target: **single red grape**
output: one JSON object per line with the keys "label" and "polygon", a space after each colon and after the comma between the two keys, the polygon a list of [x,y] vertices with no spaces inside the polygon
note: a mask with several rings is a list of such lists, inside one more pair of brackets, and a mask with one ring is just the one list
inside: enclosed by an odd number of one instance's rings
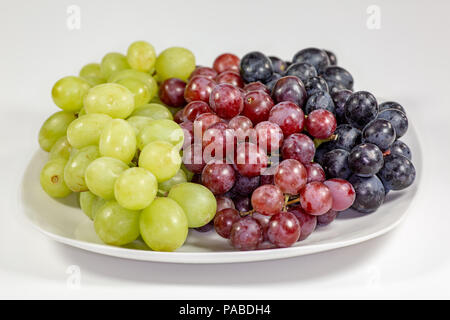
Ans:
{"label": "single red grape", "polygon": [[235,162],[237,169],[241,175],[247,176],[251,177],[260,175],[262,169],[266,168],[268,164],[268,158],[265,152],[255,144],[246,142],[237,145],[236,152]]}
{"label": "single red grape", "polygon": [[241,250],[255,250],[258,246],[263,240],[263,233],[262,228],[258,222],[250,216],[245,217],[240,219],[234,223],[231,230],[230,237],[231,243],[234,248]]}
{"label": "single red grape", "polygon": [[315,148],[313,140],[306,135],[301,133],[296,133],[289,136],[284,140],[281,152],[283,159],[294,159],[299,161],[305,165],[309,163],[313,160],[315,153]]}
{"label": "single red grape", "polygon": [[207,103],[203,101],[193,101],[191,102],[190,102],[184,107],[183,112],[183,119],[188,120],[193,122],[200,114],[208,113],[212,113],[212,111],[208,104],[209,103]]}
{"label": "single red grape", "polygon": [[223,72],[228,71],[239,72],[240,63],[240,59],[236,55],[229,53],[225,53],[220,55],[214,60],[213,65],[214,70],[218,72],[219,74]]}
{"label": "single red grape", "polygon": [[193,145],[189,146],[183,150],[183,162],[187,169],[192,172],[199,174],[203,172],[202,171],[206,164],[204,161],[203,157],[202,146],[199,144],[191,144]]}
{"label": "single red grape", "polygon": [[217,207],[216,212],[218,212],[224,209],[229,208],[235,209],[235,205],[232,199],[223,195],[219,195],[221,196],[216,196]]}
{"label": "single red grape", "polygon": [[221,118],[216,115],[212,113],[205,113],[201,114],[195,119],[194,124],[194,137],[199,140],[199,144],[200,142],[204,132],[210,127],[216,123],[219,122],[223,121]]}
{"label": "single red grape", "polygon": [[282,131],[280,127],[276,124],[269,121],[264,121],[257,124],[255,128],[257,140],[257,145],[268,153],[279,153],[281,147],[283,142],[284,136]]}
{"label": "single red grape", "polygon": [[169,106],[176,107],[183,107],[186,103],[184,98],[184,94],[186,83],[180,79],[176,78],[169,78],[164,81],[161,85],[159,91],[159,97],[163,103]]}
{"label": "single red grape", "polygon": [[268,184],[258,187],[253,193],[251,199],[251,203],[254,210],[262,214],[267,215],[273,215],[279,213],[282,209],[284,205],[284,197],[282,192],[278,186]]}
{"label": "single red grape", "polygon": [[214,227],[217,233],[218,234],[222,237],[228,239],[230,238],[231,230],[234,223],[240,220],[240,216],[238,211],[232,208],[225,208],[217,213],[214,219]]}
{"label": "single red grape", "polygon": [[251,120],[253,124],[257,124],[260,122],[268,120],[270,112],[274,104],[269,94],[262,91],[250,91],[245,94],[244,101],[244,108],[241,114],[247,117]]}
{"label": "single red grape", "polygon": [[270,242],[274,244],[278,247],[289,247],[293,245],[299,239],[301,232],[301,227],[299,222],[295,215],[290,212],[281,212],[271,217],[267,231],[267,235]]}
{"label": "single red grape", "polygon": [[241,113],[244,107],[244,100],[239,90],[235,87],[229,84],[220,84],[215,87],[211,93],[209,101],[211,107],[217,114],[219,116],[226,119],[230,119],[236,116]]}
{"label": "single red grape", "polygon": [[314,215],[321,215],[327,212],[331,209],[332,205],[332,198],[331,193],[327,186],[320,182],[315,181],[307,184],[300,192],[300,202],[301,206],[306,213]]}
{"label": "single red grape", "polygon": [[181,109],[177,111],[174,116],[174,121],[179,124],[183,122],[184,121],[183,112],[184,109]]}
{"label": "single red grape", "polygon": [[[239,115],[231,119],[228,124],[230,128],[234,130],[238,142],[245,142],[247,138],[251,136],[251,130],[253,127],[251,120],[244,116]],[[247,139],[250,140],[252,139]]]}
{"label": "single red grape", "polygon": [[191,79],[196,76],[204,76],[212,80],[216,79],[217,73],[214,69],[207,67],[198,67],[191,73],[190,78]]}
{"label": "single red grape", "polygon": [[208,103],[210,95],[212,91],[216,85],[215,81],[208,78],[204,76],[196,76],[189,80],[184,92],[184,97],[187,102],[196,101],[203,101]]}
{"label": "single red grape", "polygon": [[218,83],[216,84],[221,84],[225,83],[230,84],[236,87],[242,88],[244,85],[242,78],[241,79],[240,74],[232,71],[226,71],[224,72],[219,74],[214,80]]}
{"label": "single red grape", "polygon": [[228,154],[234,154],[234,146],[235,140],[234,130],[230,129],[227,129],[226,124],[218,122],[205,131],[202,138],[202,144],[204,151],[204,157],[207,162],[211,158],[222,159]]}
{"label": "single red grape", "polygon": [[356,196],[355,190],[352,184],[346,180],[338,178],[334,178],[326,181],[324,183],[330,190],[333,201],[332,210],[337,211],[342,211],[347,209],[352,206],[355,200]]}
{"label": "single red grape", "polygon": [[294,195],[298,194],[302,188],[306,185],[307,181],[307,172],[304,166],[298,161],[294,159],[286,159],[281,162],[278,166],[277,172],[275,173],[274,178],[275,185],[277,185],[283,193],[287,194]]}
{"label": "single red grape", "polygon": [[336,129],[337,124],[335,116],[329,111],[324,109],[318,109],[311,112],[308,116],[306,120],[306,128],[309,133],[314,137],[320,139],[325,139],[329,137],[333,134]]}
{"label": "single red grape", "polygon": [[315,229],[317,224],[317,217],[306,213],[304,211],[301,207],[300,204],[289,209],[289,212],[293,213],[299,222],[301,228],[301,232],[300,236],[298,240],[299,241],[305,240]]}
{"label": "single red grape", "polygon": [[254,82],[246,84],[243,89],[244,89],[245,92],[256,91],[262,91],[270,95],[270,91],[269,90],[265,85],[258,81],[259,82]]}
{"label": "single red grape", "polygon": [[334,221],[337,216],[338,211],[331,210],[326,213],[317,217],[317,225],[321,226],[325,226],[329,224]]}
{"label": "single red grape", "polygon": [[307,171],[307,183],[314,181],[323,182],[324,182],[326,178],[325,173],[321,165],[317,163],[308,163],[304,165]]}
{"label": "single red grape", "polygon": [[235,173],[233,167],[230,165],[225,163],[221,163],[217,161],[213,161],[208,163],[204,168],[202,172],[202,184],[208,188],[212,192],[216,195],[218,194],[222,194],[230,190],[233,186],[235,182]]}
{"label": "single red grape", "polygon": [[268,120],[279,125],[282,130],[284,135],[287,136],[292,134],[297,133],[302,131],[304,126],[304,113],[295,103],[288,101],[285,102],[281,102],[274,106],[270,111]]}
{"label": "single red grape", "polygon": [[190,121],[183,121],[185,122],[181,122],[179,125],[183,131],[184,135],[184,138],[183,149],[189,147],[193,142],[193,123]]}
{"label": "single red grape", "polygon": [[301,108],[305,105],[307,94],[304,85],[300,79],[294,76],[286,76],[278,79],[272,91],[272,97],[276,104],[277,103],[285,101],[290,101],[292,102]]}
{"label": "single red grape", "polygon": [[258,221],[258,222],[261,226],[263,231],[263,236],[264,240],[268,240],[267,231],[271,217],[272,216],[263,215],[257,212],[253,212],[252,215],[253,218]]}

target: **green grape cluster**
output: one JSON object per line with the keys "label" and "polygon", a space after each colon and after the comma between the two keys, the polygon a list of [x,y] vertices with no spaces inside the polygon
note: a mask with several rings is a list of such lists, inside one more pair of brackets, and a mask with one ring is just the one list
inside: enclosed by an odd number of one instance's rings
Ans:
{"label": "green grape cluster", "polygon": [[174,251],[186,241],[188,229],[205,225],[212,220],[216,211],[216,201],[213,194],[205,187],[189,182],[194,175],[182,164],[180,153],[185,138],[181,127],[174,121],[173,114],[180,109],[166,106],[158,97],[158,82],[173,77],[186,80],[195,68],[195,58],[189,50],[177,47],[166,49],[158,57],[153,46],[145,41],[136,41],[129,46],[126,55],[114,52],[106,54],[99,63],[90,63],[81,68],[78,76],[67,76],[57,81],[52,90],[53,102],[62,110],[51,115],[43,124],[39,133],[39,143],[42,149],[49,153],[48,161],[41,170],[40,181],[42,188],[50,197],[65,198],[73,192],[79,193],[79,206],[86,216],[93,221],[95,230],[101,240],[109,245],[122,246],[134,241],[140,236],[151,249],[159,251]]}

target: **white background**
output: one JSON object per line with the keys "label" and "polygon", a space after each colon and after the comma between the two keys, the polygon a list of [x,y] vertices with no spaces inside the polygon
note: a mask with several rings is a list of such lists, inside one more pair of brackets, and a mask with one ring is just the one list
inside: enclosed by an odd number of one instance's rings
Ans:
{"label": "white background", "polygon": [[[450,298],[450,248],[449,171],[450,88],[449,1],[265,1],[193,1],[111,1],[0,1],[0,37],[2,41],[0,61],[0,171],[0,298],[126,298],[193,299],[216,298],[276,299],[323,298]],[[170,46],[184,46],[194,51],[198,64],[210,65],[217,55],[227,51],[242,55],[254,49],[289,59],[300,49],[310,46],[329,48],[337,54],[339,63],[354,75],[356,90],[366,89],[379,96],[398,101],[407,108],[409,117],[419,134],[424,164],[419,190],[407,218],[398,228],[386,235],[362,244],[325,253],[271,262],[228,265],[182,265],[128,261],[89,253],[53,242],[30,227],[21,217],[18,192],[24,171],[37,147],[37,132],[48,115],[56,111],[50,96],[51,86],[60,77],[77,73],[84,64],[100,60],[105,53],[111,51],[125,52],[129,43],[139,39],[150,41],[158,51]],[[71,30],[66,26],[68,5],[78,5],[81,10],[81,30]],[[374,4],[381,9],[381,30],[372,30],[367,27],[367,7]],[[67,285],[67,268],[72,265],[80,266],[81,284],[78,290]]]}

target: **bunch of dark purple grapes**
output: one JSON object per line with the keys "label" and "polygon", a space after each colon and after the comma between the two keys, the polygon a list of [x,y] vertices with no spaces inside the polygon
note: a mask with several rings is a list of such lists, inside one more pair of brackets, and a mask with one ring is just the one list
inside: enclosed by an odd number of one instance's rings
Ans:
{"label": "bunch of dark purple grapes", "polygon": [[329,51],[313,48],[307,48],[296,53],[290,63],[275,57],[268,57],[260,52],[247,53],[242,59],[228,53],[217,56],[212,68],[199,66],[192,74],[187,84],[178,79],[168,79],[160,86],[160,99],[169,106],[184,107],[177,112],[175,119],[183,129],[185,136],[183,155],[183,162],[187,169],[195,173],[193,181],[204,185],[217,196],[217,214],[212,222],[198,231],[208,231],[214,228],[219,235],[228,239],[235,248],[245,250],[273,247],[288,247],[306,238],[320,225],[327,225],[335,219],[338,213],[351,207],[362,213],[372,213],[382,204],[389,190],[402,190],[411,185],[415,178],[415,169],[411,161],[411,152],[407,145],[398,139],[406,133],[408,122],[404,108],[396,102],[386,102],[379,105],[371,93],[364,91],[353,92],[353,77],[348,71],[338,66],[336,56]]}

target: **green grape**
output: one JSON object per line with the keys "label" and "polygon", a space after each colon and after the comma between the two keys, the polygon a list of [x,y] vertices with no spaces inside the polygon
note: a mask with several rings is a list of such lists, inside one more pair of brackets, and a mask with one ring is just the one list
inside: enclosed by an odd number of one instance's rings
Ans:
{"label": "green grape", "polygon": [[178,78],[186,82],[190,75],[195,68],[196,67],[195,58],[192,52],[187,49],[179,47],[173,47],[167,49],[160,53],[160,54],[157,58],[155,66],[158,77],[161,82],[169,78]]}
{"label": "green grape", "polygon": [[194,173],[187,169],[185,165],[183,164],[185,163],[182,163],[181,168],[185,174],[187,179],[187,181],[191,181],[194,175]]}
{"label": "green grape", "polygon": [[144,72],[148,72],[154,67],[156,59],[156,53],[154,47],[150,44],[144,41],[136,41],[129,46],[127,54],[127,60],[131,68]]}
{"label": "green grape", "polygon": [[148,170],[157,178],[158,183],[166,181],[173,177],[178,171],[181,165],[181,158],[179,154],[178,149],[168,142],[160,141],[156,141],[145,146],[141,152],[139,158],[139,166]]}
{"label": "green grape", "polygon": [[99,149],[102,156],[112,157],[123,161],[128,164],[133,158],[136,152],[136,135],[134,129],[127,121],[120,119],[114,119],[106,124],[101,134],[99,144]]}
{"label": "green grape", "polygon": [[52,147],[49,154],[49,160],[57,159],[58,158],[62,158],[68,160],[70,156],[72,149],[72,147],[69,142],[66,136],[62,136],[64,137],[59,138]]}
{"label": "green grape", "polygon": [[154,103],[152,103],[148,104],[142,105],[136,108],[132,114],[132,116],[142,116],[151,117],[151,118],[156,120],[161,119],[173,120],[173,117],[169,109],[163,105]]}
{"label": "green grape", "polygon": [[122,70],[129,69],[130,67],[125,56],[122,54],[113,52],[105,55],[102,60],[100,66],[103,77],[107,79],[114,73]]}
{"label": "green grape", "polygon": [[216,200],[212,192],[207,188],[202,185],[194,183],[186,182],[173,186],[169,192],[168,197],[174,200],[183,208],[188,220],[190,229],[203,226],[210,222],[215,216],[217,205]]}
{"label": "green grape", "polygon": [[97,234],[104,243],[108,244],[118,246],[127,244],[137,239],[140,233],[139,226],[140,211],[134,211],[126,209],[120,206],[116,201],[112,200],[105,203],[102,207],[97,210],[94,220],[94,227]]}
{"label": "green grape", "polygon": [[100,197],[96,196],[96,198],[92,204],[91,211],[92,220],[94,220],[96,215],[98,211],[106,202],[106,200]]}
{"label": "green grape", "polygon": [[164,119],[154,120],[151,123],[141,130],[137,138],[138,146],[141,151],[148,143],[156,141],[165,141],[170,143],[175,146],[180,150],[183,145],[184,139],[184,135],[183,131],[179,125],[175,122],[171,120]]}
{"label": "green grape", "polygon": [[78,77],[72,76],[68,76],[61,79],[56,82],[52,89],[52,97],[54,102],[57,106],[65,111],[76,112],[80,110],[83,106],[83,100],[89,90],[91,86],[85,79]]}
{"label": "green grape", "polygon": [[85,111],[88,113],[99,113],[106,114],[114,118],[126,118],[134,111],[135,105],[134,96],[132,92],[124,86],[114,83],[107,83],[91,88],[85,98]]}
{"label": "green grape", "polygon": [[89,63],[82,68],[79,73],[79,76],[83,78],[93,86],[107,82],[101,71],[101,69],[100,64],[96,63]]}
{"label": "green grape", "polygon": [[150,75],[147,73],[142,72],[132,69],[127,69],[115,73],[109,77],[108,82],[117,82],[124,79],[131,78],[140,80],[145,83],[149,91],[151,99],[153,99],[157,94],[158,88],[156,80]]}
{"label": "green grape", "polygon": [[157,180],[153,174],[143,168],[134,167],[127,170],[120,175],[116,181],[114,187],[114,194],[117,201],[122,207],[132,210],[141,210],[147,207],[155,199],[158,188]]}
{"label": "green grape", "polygon": [[71,192],[64,181],[64,170],[67,160],[62,158],[52,160],[48,161],[43,168],[40,175],[40,183],[43,189],[46,193],[52,197],[57,198],[62,198],[68,196]]}
{"label": "green grape", "polygon": [[112,118],[105,114],[101,114],[91,113],[79,117],[75,120],[68,126],[67,133],[67,138],[70,144],[75,148],[80,149],[86,146],[91,145],[98,145],[100,137],[102,131],[105,126]]}
{"label": "green grape", "polygon": [[79,116],[77,117],[80,117],[87,114],[85,108],[83,108],[85,107],[81,108],[77,115]]}
{"label": "green grape", "polygon": [[41,147],[45,151],[49,152],[58,139],[66,135],[67,129],[70,123],[76,119],[76,115],[70,112],[61,111],[55,113],[48,118],[43,124],[40,130],[38,139]]}
{"label": "green grape", "polygon": [[152,250],[159,251],[174,251],[183,245],[188,235],[188,222],[185,214],[180,206],[176,202],[169,198],[157,198],[146,208],[142,211],[140,219],[140,229],[141,235],[144,241]]}
{"label": "green grape", "polygon": [[97,146],[89,146],[83,148],[79,150],[72,151],[71,156],[65,167],[64,172],[64,180],[66,184],[72,191],[77,192],[88,191],[88,189],[85,180],[85,173],[87,168],[91,162],[100,157],[100,154]]}
{"label": "green grape", "polygon": [[135,104],[136,107],[144,104],[148,103],[151,97],[150,98],[150,93],[145,83],[138,79],[132,78],[125,78],[115,82],[126,87],[127,88],[134,94]]}
{"label": "green grape", "polygon": [[93,205],[97,199],[97,196],[93,194],[93,193],[89,191],[87,191],[79,193],[79,200],[80,206],[82,210],[86,215],[88,217],[93,221],[92,210]]}
{"label": "green grape", "polygon": [[140,131],[148,125],[153,119],[148,117],[140,116],[133,116],[127,119],[127,120],[130,125],[134,128],[136,135],[138,135]]}
{"label": "green grape", "polygon": [[175,176],[168,180],[163,182],[158,185],[158,189],[164,192],[169,192],[171,188],[175,185],[182,183],[187,182],[187,178],[186,175],[182,169],[179,169]]}
{"label": "green grape", "polygon": [[90,191],[94,194],[106,200],[110,200],[114,198],[114,184],[117,179],[123,172],[129,168],[127,164],[118,159],[107,157],[102,157],[92,161],[86,170],[85,174],[85,178],[86,184]]}

